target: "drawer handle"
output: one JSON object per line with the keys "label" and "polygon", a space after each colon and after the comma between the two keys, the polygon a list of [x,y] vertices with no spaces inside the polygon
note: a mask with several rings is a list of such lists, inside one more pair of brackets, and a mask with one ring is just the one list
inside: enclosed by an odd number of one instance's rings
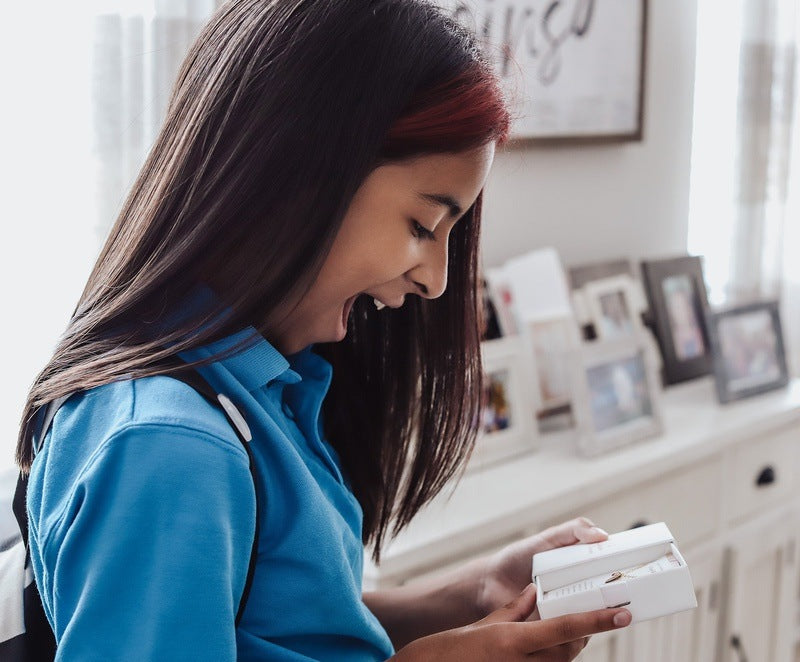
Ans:
{"label": "drawer handle", "polygon": [[756,480],[756,487],[765,487],[775,483],[776,479],[776,473],[773,467],[768,465],[762,469],[758,476]]}
{"label": "drawer handle", "polygon": [[734,633],[730,641],[731,646],[737,654],[738,658],[740,662],[748,662],[748,659],[745,653],[743,645],[739,636]]}
{"label": "drawer handle", "polygon": [[648,522],[645,520],[637,520],[628,528],[633,529],[640,528],[648,525]]}

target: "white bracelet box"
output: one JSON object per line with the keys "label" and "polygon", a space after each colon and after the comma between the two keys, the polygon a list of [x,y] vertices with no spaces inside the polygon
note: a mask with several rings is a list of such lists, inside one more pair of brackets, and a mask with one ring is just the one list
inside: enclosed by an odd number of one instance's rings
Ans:
{"label": "white bracelet box", "polygon": [[533,556],[533,580],[537,586],[537,603],[540,615],[544,619],[569,614],[625,605],[631,612],[634,623],[694,608],[697,604],[693,585],[687,564],[680,553],[666,524],[659,523],[611,535],[608,540],[600,543],[574,545],[538,553]]}

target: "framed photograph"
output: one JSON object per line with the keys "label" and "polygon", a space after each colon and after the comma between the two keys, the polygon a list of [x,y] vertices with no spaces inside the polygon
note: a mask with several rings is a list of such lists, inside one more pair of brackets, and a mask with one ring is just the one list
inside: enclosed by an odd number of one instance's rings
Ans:
{"label": "framed photograph", "polygon": [[718,396],[721,403],[741,399],[786,386],[789,380],[785,349],[780,319],[778,301],[766,301],[738,307],[708,315],[713,354],[714,371]]}
{"label": "framed photograph", "polygon": [[592,0],[569,0],[565,2],[548,2],[532,0],[439,0],[439,4],[481,39],[510,100],[515,103],[513,115],[517,118],[512,128],[512,139],[517,141],[590,142],[634,141],[642,139],[647,9],[646,0],[617,0],[613,2],[596,2]]}
{"label": "framed photograph", "polygon": [[537,435],[533,420],[533,411],[530,405],[529,383],[530,375],[530,357],[525,353],[521,338],[511,337],[482,343],[482,351],[484,371],[483,398],[479,435],[470,463],[471,468],[482,467],[537,449]]}
{"label": "framed photograph", "polygon": [[705,320],[709,309],[702,269],[701,258],[694,256],[687,256],[670,259],[642,262],[642,270],[652,324],[663,358],[664,384],[673,384],[709,374],[712,368],[712,355]]}
{"label": "framed photograph", "polygon": [[556,316],[530,319],[525,323],[524,338],[532,355],[533,374],[532,378],[533,390],[532,407],[535,408],[538,431],[542,433],[553,432],[574,427],[574,419],[572,411],[572,401],[573,397],[570,370],[570,363],[572,356],[580,347],[580,332],[573,316]]}
{"label": "framed photograph", "polygon": [[591,322],[597,338],[605,340],[624,338],[628,338],[637,334],[643,330],[640,306],[635,293],[633,277],[626,275],[617,276],[588,282],[583,288]]}
{"label": "framed photograph", "polygon": [[582,328],[584,341],[595,340],[598,336],[593,310],[588,301],[589,294],[587,290],[590,283],[595,283],[594,288],[601,287],[596,283],[616,278],[630,278],[630,287],[626,284],[628,302],[636,317],[635,323],[639,324],[647,309],[647,301],[641,281],[635,276],[631,262],[627,259],[619,259],[610,261],[577,266],[569,269],[569,278],[572,291],[572,303],[576,317]]}
{"label": "framed photograph", "polygon": [[659,434],[663,429],[657,371],[644,344],[634,338],[587,343],[573,365],[573,372],[576,414],[580,431],[578,446],[583,455],[593,455]]}

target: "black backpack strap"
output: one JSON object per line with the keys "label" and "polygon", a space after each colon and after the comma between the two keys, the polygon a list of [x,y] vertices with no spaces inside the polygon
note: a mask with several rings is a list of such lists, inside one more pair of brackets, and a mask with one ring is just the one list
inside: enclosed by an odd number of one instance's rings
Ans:
{"label": "black backpack strap", "polygon": [[[228,397],[217,392],[199,372],[193,368],[184,368],[167,375],[185,383],[203,396],[210,404],[223,411],[236,433],[248,457],[249,467],[255,495],[256,513],[254,534],[246,579],[235,620],[236,627],[241,620],[251,589],[257,558],[259,534],[259,518],[261,499],[256,473],[255,463],[250,444],[252,437],[250,430],[241,412]],[[31,617],[26,603],[26,629],[33,635],[29,639],[38,640],[55,650],[55,641],[39,599],[37,608]],[[28,480],[28,475],[20,472],[13,500],[13,510],[21,531],[27,551],[28,545],[28,523],[26,499]],[[39,451],[57,411],[74,393],[70,393],[51,402],[44,411],[39,434],[34,440],[34,448]],[[35,582],[26,589],[26,602],[28,590],[35,590]],[[29,562],[29,551],[26,556],[26,567]]]}
{"label": "black backpack strap", "polygon": [[[28,480],[28,475],[20,472],[15,491],[12,504],[12,509],[16,519],[26,547],[28,546],[28,524],[26,499]],[[36,413],[42,418],[41,425],[37,426],[39,430],[38,435],[34,435],[32,442],[35,455],[41,447],[44,438],[48,431],[56,412],[73,394],[70,393],[49,403],[46,408]]]}
{"label": "black backpack strap", "polygon": [[235,625],[239,625],[250,593],[258,555],[259,525],[259,518],[261,499],[256,473],[255,463],[250,444],[252,436],[245,420],[240,411],[227,396],[218,393],[205,379],[200,373],[192,368],[186,368],[167,375],[185,383],[193,388],[215,406],[225,413],[237,434],[248,456],[249,466],[255,494],[256,513],[254,535],[246,580],[235,619]]}

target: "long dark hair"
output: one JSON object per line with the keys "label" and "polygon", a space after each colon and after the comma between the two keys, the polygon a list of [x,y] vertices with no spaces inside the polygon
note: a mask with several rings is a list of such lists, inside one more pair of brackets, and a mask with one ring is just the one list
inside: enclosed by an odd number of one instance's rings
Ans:
{"label": "long dark hair", "polygon": [[[436,152],[455,152],[505,139],[509,118],[496,82],[470,34],[435,7],[422,0],[229,0],[216,12],[193,45],[178,74],[163,127],[117,218],[52,358],[34,381],[23,412],[16,458],[23,471],[31,469],[33,425],[40,407],[59,396],[118,380],[172,372],[171,358],[178,352],[206,344],[252,325],[264,334],[274,313],[306,292],[323,263],[354,193],[372,169],[383,163]],[[481,195],[451,233],[448,290],[435,302],[414,297],[397,311],[377,311],[358,301],[345,342],[316,348],[334,365],[334,378],[324,412],[326,435],[339,451],[351,485],[364,510],[364,541],[375,543],[375,555],[393,520],[395,533],[459,470],[474,441],[480,394],[477,275]],[[165,315],[176,311],[201,282],[220,296],[220,304],[165,326]]]}

